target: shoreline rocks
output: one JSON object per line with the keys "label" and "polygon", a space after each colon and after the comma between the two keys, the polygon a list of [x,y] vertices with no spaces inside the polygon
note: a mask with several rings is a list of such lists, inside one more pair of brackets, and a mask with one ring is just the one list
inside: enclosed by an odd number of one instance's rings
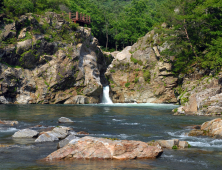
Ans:
{"label": "shoreline rocks", "polygon": [[192,130],[187,134],[190,136],[208,136],[216,138],[222,138],[222,122],[221,118],[216,118],[218,119],[214,119],[210,121],[205,122],[202,124],[200,129],[196,129]]}
{"label": "shoreline rocks", "polygon": [[52,160],[71,159],[115,159],[119,160],[136,159],[142,159],[140,158],[149,159],[153,159],[159,157],[162,153],[163,151],[160,146],[151,146],[144,142],[139,141],[117,140],[113,140],[102,138],[98,138],[86,136],[78,140],[75,139],[69,142],[69,144],[47,156],[44,160],[48,161]]}

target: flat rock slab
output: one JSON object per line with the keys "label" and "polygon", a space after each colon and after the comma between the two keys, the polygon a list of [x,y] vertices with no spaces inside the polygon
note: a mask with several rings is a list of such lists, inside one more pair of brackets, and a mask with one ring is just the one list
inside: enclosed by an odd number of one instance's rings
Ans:
{"label": "flat rock slab", "polygon": [[121,160],[141,158],[152,159],[159,157],[162,153],[164,151],[160,148],[162,147],[155,146],[151,146],[144,142],[139,141],[117,140],[113,140],[102,138],[98,138],[86,136],[78,140],[70,141],[70,143],[62,148],[52,153],[45,158],[45,160],[50,160],[73,159],[116,159]]}
{"label": "flat rock slab", "polygon": [[59,138],[55,136],[55,135],[50,132],[46,132],[42,134],[34,141],[37,142],[52,142],[58,140],[59,140]]}
{"label": "flat rock slab", "polygon": [[31,138],[35,137],[40,133],[34,130],[28,129],[23,129],[21,130],[20,130],[14,133],[15,134],[11,137],[20,138]]}
{"label": "flat rock slab", "polygon": [[70,123],[74,122],[70,119],[65,117],[62,117],[58,119],[58,122],[61,123]]}

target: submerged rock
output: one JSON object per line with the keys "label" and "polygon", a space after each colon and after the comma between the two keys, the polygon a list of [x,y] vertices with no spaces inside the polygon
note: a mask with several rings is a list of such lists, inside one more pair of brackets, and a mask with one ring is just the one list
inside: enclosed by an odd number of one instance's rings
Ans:
{"label": "submerged rock", "polygon": [[74,122],[70,119],[65,117],[62,117],[58,119],[58,122],[61,123],[69,123]]}
{"label": "submerged rock", "polygon": [[194,129],[192,130],[188,133],[188,136],[203,136],[204,134],[204,132],[202,130]]}
{"label": "submerged rock", "polygon": [[18,121],[8,121],[0,120],[0,124],[7,125],[15,126],[13,125],[18,124]]}
{"label": "submerged rock", "polygon": [[60,149],[52,153],[45,158],[45,160],[64,159],[116,159],[120,160],[145,158],[147,159],[151,159],[159,157],[162,153],[163,152],[161,148],[156,146],[149,146],[147,143],[139,141],[119,140],[111,140],[103,138],[88,137],[84,137],[76,141],[72,141],[67,145]]}
{"label": "submerged rock", "polygon": [[79,131],[81,132],[77,132],[77,135],[89,135],[89,133],[84,131]]}
{"label": "submerged rock", "polygon": [[20,130],[14,133],[15,134],[11,137],[20,138],[31,138],[35,137],[40,133],[34,130],[28,129],[23,129],[21,130]]}
{"label": "submerged rock", "polygon": [[189,146],[188,142],[186,141],[179,141],[179,139],[173,139],[171,140],[161,140],[148,142],[148,144],[152,146],[156,146],[160,145],[162,147],[160,148],[175,149],[181,149],[188,148]]}

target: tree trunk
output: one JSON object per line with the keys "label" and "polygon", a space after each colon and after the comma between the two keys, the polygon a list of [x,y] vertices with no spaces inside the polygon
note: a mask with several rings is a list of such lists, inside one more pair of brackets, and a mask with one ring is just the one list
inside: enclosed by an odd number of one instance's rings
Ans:
{"label": "tree trunk", "polygon": [[[116,52],[117,50],[117,39],[115,43],[116,47]],[[116,36],[117,34],[117,28],[116,30]]]}
{"label": "tree trunk", "polygon": [[108,44],[108,34],[107,23],[106,26],[106,40],[107,38],[106,45],[106,50],[107,52]]}
{"label": "tree trunk", "polygon": [[188,34],[185,22],[185,18],[184,20],[184,28],[186,36],[186,37],[188,40],[190,45],[193,52],[196,57],[197,59],[198,57],[195,51],[190,39]]}

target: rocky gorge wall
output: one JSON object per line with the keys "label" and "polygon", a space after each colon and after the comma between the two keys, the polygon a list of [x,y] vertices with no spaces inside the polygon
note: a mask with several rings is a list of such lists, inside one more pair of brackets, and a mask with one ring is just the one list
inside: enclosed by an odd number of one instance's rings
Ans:
{"label": "rocky gorge wall", "polygon": [[0,20],[0,103],[6,104],[10,103],[17,104],[76,104],[99,103],[102,95],[102,85],[109,85],[110,89],[110,97],[114,103],[176,103],[181,105],[179,108],[174,110],[175,115],[186,114],[211,115],[221,115],[222,111],[221,97],[222,73],[216,73],[207,69],[202,69],[192,65],[194,72],[177,76],[172,72],[174,56],[172,56],[167,59],[159,54],[164,50],[168,48],[173,48],[168,43],[161,40],[162,35],[153,30],[140,39],[132,46],[128,46],[121,52],[117,51],[110,53],[101,51],[97,39],[92,36],[89,28],[80,27],[67,21],[64,15],[48,12],[43,15],[27,14],[22,16],[12,23],[8,23],[1,15]]}
{"label": "rocky gorge wall", "polygon": [[113,102],[120,103],[131,102],[144,103],[176,103],[177,101],[175,94],[173,89],[177,86],[178,82],[178,78],[173,75],[171,71],[172,67],[171,63],[165,60],[161,57],[160,52],[167,48],[169,48],[167,43],[160,44],[158,35],[155,31],[151,31],[141,38],[132,46],[126,47],[123,51],[118,53],[116,52],[109,54],[113,55],[114,59],[108,68],[105,74],[110,83],[111,93],[111,97]]}
{"label": "rocky gorge wall", "polygon": [[73,104],[98,103],[102,92],[102,86],[101,82],[105,82],[103,74],[107,67],[105,59],[98,45],[98,40],[92,36],[90,28],[79,27],[66,21],[65,16],[50,12],[48,12],[43,15],[26,14],[17,19],[14,23],[8,24],[5,22],[4,18],[0,18],[1,37],[0,42],[0,103],[29,104],[41,103],[42,104],[58,104],[56,103]]}
{"label": "rocky gorge wall", "polygon": [[153,30],[140,39],[132,46],[127,47],[121,52],[106,53],[106,55],[112,55],[114,59],[108,68],[105,74],[109,81],[111,90],[110,95],[113,101],[117,103],[133,102],[142,103],[176,103],[182,106],[172,111],[177,115],[191,114],[194,115],[222,115],[222,72],[215,72],[214,70],[198,68],[195,64],[192,67],[193,72],[185,74],[175,75],[172,71],[173,64],[176,57],[171,56],[167,59],[159,54],[167,48],[173,48],[165,42],[160,40],[162,35],[157,33]]}

